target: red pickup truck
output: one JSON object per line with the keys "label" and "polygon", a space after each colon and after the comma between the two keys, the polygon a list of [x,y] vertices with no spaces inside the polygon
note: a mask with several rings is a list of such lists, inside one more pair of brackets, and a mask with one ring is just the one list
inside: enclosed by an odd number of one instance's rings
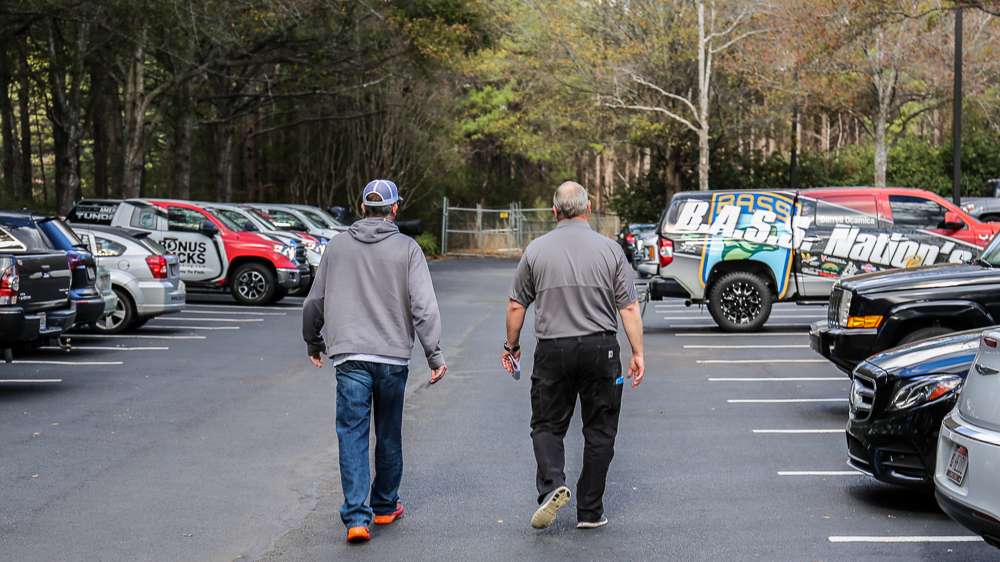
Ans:
{"label": "red pickup truck", "polygon": [[291,245],[265,234],[245,231],[222,217],[188,201],[157,199],[132,199],[128,200],[81,200],[68,215],[69,220],[80,223],[103,224],[147,231],[151,237],[179,258],[181,277],[190,290],[228,290],[239,303],[250,305],[268,304],[280,300],[290,291],[310,284],[311,274],[303,247]]}

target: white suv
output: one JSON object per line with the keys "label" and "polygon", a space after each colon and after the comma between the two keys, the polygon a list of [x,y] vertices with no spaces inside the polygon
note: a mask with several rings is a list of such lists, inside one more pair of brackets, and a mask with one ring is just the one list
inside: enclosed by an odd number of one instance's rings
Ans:
{"label": "white suv", "polygon": [[939,437],[935,475],[936,497],[942,509],[951,517],[972,531],[983,536],[988,543],[1000,549],[1000,330],[988,330],[981,337],[978,353],[968,375],[956,408],[943,421]]}

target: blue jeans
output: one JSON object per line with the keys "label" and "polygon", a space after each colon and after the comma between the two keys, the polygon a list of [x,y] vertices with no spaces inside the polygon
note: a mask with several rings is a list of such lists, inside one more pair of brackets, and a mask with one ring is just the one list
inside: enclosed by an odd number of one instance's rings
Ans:
{"label": "blue jeans", "polygon": [[[403,402],[409,367],[361,361],[348,361],[336,367],[337,392],[336,411],[336,429],[339,446],[339,460],[344,502],[339,512],[346,527],[370,526],[374,514],[382,515],[392,513],[396,507],[403,466],[401,437]],[[369,461],[369,428],[373,404],[376,436],[375,467],[375,480],[371,483]],[[366,503],[370,487],[370,508]]]}

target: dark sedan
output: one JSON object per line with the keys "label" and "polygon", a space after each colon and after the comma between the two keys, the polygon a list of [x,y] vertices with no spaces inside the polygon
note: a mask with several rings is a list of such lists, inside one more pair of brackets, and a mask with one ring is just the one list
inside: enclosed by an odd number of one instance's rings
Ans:
{"label": "dark sedan", "polygon": [[854,371],[850,402],[850,413],[847,428],[848,462],[851,466],[887,483],[913,487],[932,487],[939,428],[944,417],[954,407],[967,373],[976,355],[980,335],[986,327],[933,338],[895,348],[875,355],[860,363]]}

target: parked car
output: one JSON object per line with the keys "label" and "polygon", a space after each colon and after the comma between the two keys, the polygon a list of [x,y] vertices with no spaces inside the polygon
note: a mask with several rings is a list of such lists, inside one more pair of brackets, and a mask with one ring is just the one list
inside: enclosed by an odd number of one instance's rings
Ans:
{"label": "parked car", "polygon": [[242,206],[256,210],[280,228],[296,231],[303,231],[315,236],[330,239],[348,228],[330,217],[326,221],[317,215],[321,212],[317,207],[315,214],[292,206],[277,204],[249,203]]}
{"label": "parked car", "polygon": [[880,351],[902,344],[961,330],[1000,324],[1000,235],[971,263],[927,266],[909,270],[894,270],[861,275],[840,281],[834,288],[830,296],[827,320],[813,324],[810,331],[811,347],[846,372],[850,372],[860,361]]}
{"label": "parked car", "polygon": [[765,324],[774,301],[825,302],[837,280],[860,273],[941,263],[963,263],[975,258],[998,230],[1000,225],[980,222],[938,195],[918,189],[892,188],[823,188],[794,191],[740,191],[686,192],[676,194],[658,224],[659,273],[650,283],[651,300],[678,296],[697,303],[706,303],[715,322],[725,331],[753,331]]}
{"label": "parked car", "polygon": [[203,207],[214,214],[221,215],[245,231],[260,232],[284,242],[293,241],[303,247],[305,252],[305,258],[313,272],[318,266],[324,250],[329,241],[325,238],[317,238],[305,232],[299,232],[283,230],[276,225],[264,214],[258,214],[247,208],[236,205],[220,203],[202,203]]}
{"label": "parked car", "polygon": [[640,241],[651,233],[655,233],[656,229],[656,225],[651,223],[632,223],[624,226],[618,234],[617,241],[622,248],[629,262],[634,266],[643,258],[639,247]]}
{"label": "parked car", "polygon": [[28,216],[3,214],[5,220],[0,226],[0,350],[7,361],[11,360],[11,348],[16,345],[41,339],[57,337],[74,325],[77,311],[69,297],[74,278],[65,252],[52,249]]}
{"label": "parked car", "polygon": [[1000,331],[992,329],[982,334],[976,356],[956,408],[945,417],[941,425],[934,478],[937,500],[942,509],[956,521],[981,536],[991,545],[1000,548]]}
{"label": "parked car", "polygon": [[975,356],[983,328],[945,335],[901,346],[876,354],[860,363],[853,371],[849,415],[846,431],[849,465],[883,482],[912,487],[932,487],[939,430],[942,421],[955,405],[967,374]]}
{"label": "parked car", "polygon": [[49,248],[65,252],[72,275],[72,284],[69,296],[76,308],[75,322],[79,325],[85,325],[96,321],[104,316],[109,304],[105,299],[97,285],[98,279],[96,262],[89,250],[76,236],[66,224],[56,217],[38,217],[25,213],[0,213],[0,226],[14,227],[37,230]]}
{"label": "parked car", "polygon": [[89,245],[99,264],[110,271],[110,287],[117,298],[117,303],[111,314],[100,320],[94,326],[97,331],[108,333],[117,333],[140,326],[156,316],[179,312],[186,306],[186,288],[181,278],[178,258],[167,253],[165,248],[150,238],[147,232],[94,225],[72,225],[73,229],[84,242]]}
{"label": "parked car", "polygon": [[984,189],[985,197],[963,197],[961,200],[961,208],[979,220],[989,222],[995,222],[1000,221],[1000,179],[989,179]]}
{"label": "parked car", "polygon": [[281,204],[281,208],[288,208],[297,211],[311,222],[313,225],[328,228],[337,232],[341,232],[346,231],[350,226],[338,220],[332,215],[320,207],[316,206],[301,204]]}
{"label": "parked car", "polygon": [[[119,304],[118,295],[114,292],[113,288],[111,272],[97,261],[97,280],[95,285],[104,302],[104,307],[102,315],[95,321],[95,325],[105,320],[118,308]],[[95,254],[95,262],[97,259]]]}
{"label": "parked car", "polygon": [[192,203],[185,201],[150,199],[134,199],[112,203],[116,211],[110,213],[111,202],[104,200],[79,202],[69,216],[76,222],[92,224],[96,223],[144,231],[170,253],[178,257],[181,277],[189,290],[214,291],[228,291],[239,303],[257,305],[271,303],[281,299],[291,290],[311,283],[311,275],[308,264],[298,259],[295,248],[252,232],[244,232]]}

